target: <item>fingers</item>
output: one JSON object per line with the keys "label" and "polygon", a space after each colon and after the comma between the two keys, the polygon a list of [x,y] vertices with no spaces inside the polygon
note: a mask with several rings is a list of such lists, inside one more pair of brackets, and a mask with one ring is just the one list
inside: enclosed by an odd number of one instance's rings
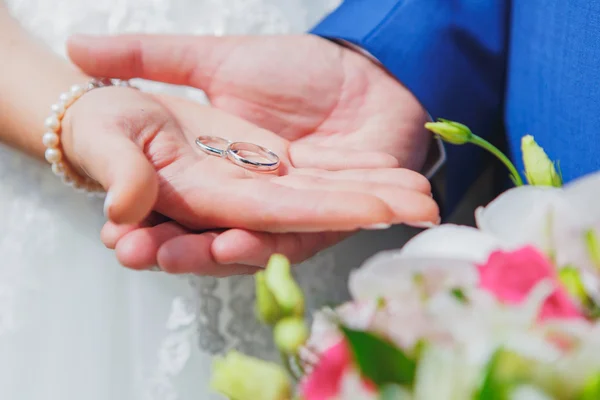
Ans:
{"label": "fingers", "polygon": [[315,168],[334,171],[351,169],[382,168],[394,168],[399,167],[399,163],[397,159],[391,155],[383,152],[363,150],[357,150],[346,148],[338,148],[313,145],[309,143],[296,142],[291,145],[289,151],[291,163],[297,168]]}
{"label": "fingers", "polygon": [[214,260],[211,250],[212,244],[215,239],[220,234],[213,232],[206,232],[208,233],[182,235],[165,242],[160,248],[157,255],[158,265],[166,272],[179,274],[184,273],[222,277],[234,275],[241,275],[252,274],[258,271],[259,267],[233,263],[226,265],[221,264]]}
{"label": "fingers", "polygon": [[115,247],[117,258],[121,264],[129,268],[140,270],[144,270],[157,265],[157,254],[159,249],[164,243],[173,238],[187,233],[187,230],[175,222],[169,222],[150,227],[138,228],[124,235],[117,243]]}
{"label": "fingers", "polygon": [[193,234],[174,222],[167,222],[155,226],[133,229],[118,240],[116,247],[118,260],[126,267],[138,270],[145,270],[157,265],[165,272],[177,274],[191,273],[218,277],[254,273],[265,265],[272,254],[277,253],[286,255],[293,263],[302,262],[323,249],[329,247],[351,235],[353,233],[329,232],[302,234],[298,233],[274,234],[236,229],[228,230],[222,233],[212,232]]}
{"label": "fingers", "polygon": [[311,257],[320,251],[333,245],[351,235],[351,232],[294,233],[278,234],[273,234],[262,232],[256,232],[237,229],[231,229],[218,236],[212,244],[212,251],[214,259],[223,264],[244,264],[264,267],[272,254],[284,254],[294,263],[299,263]]}
{"label": "fingers", "polygon": [[318,169],[299,168],[291,170],[291,175],[301,175],[310,176],[318,178],[332,179],[340,181],[345,181],[366,182],[393,185],[402,188],[414,190],[421,193],[431,195],[431,184],[427,178],[420,174],[410,170],[401,168],[362,169],[354,169],[335,171],[329,171]]}
{"label": "fingers", "polygon": [[158,195],[158,182],[155,170],[137,146],[122,136],[112,135],[105,138],[102,145],[92,151],[83,153],[88,155],[85,164],[90,174],[108,190],[104,205],[104,213],[108,219],[117,223],[134,223],[143,219],[152,209]]}
{"label": "fingers", "polygon": [[[148,110],[144,114],[138,111],[148,105],[148,101],[135,90],[123,88],[106,88],[88,93],[67,110],[63,123],[63,146],[69,161],[101,184],[107,191],[104,207],[104,211],[109,220],[119,224],[133,224],[141,222],[152,210],[158,195],[158,177],[156,171],[140,147],[132,139],[145,129],[152,128],[152,124],[162,127],[162,120],[170,116]],[[132,110],[137,113],[135,119],[126,114]]]}
{"label": "fingers", "polygon": [[338,192],[327,190],[315,190],[311,188],[301,190],[276,184],[274,180],[244,179],[236,179],[219,182],[208,188],[191,188],[185,193],[186,207],[176,209],[171,217],[189,226],[229,227],[277,233],[294,232],[353,231],[368,226],[379,224],[390,224],[394,219],[394,212],[378,197],[365,193]]}
{"label": "fingers", "polygon": [[115,247],[118,261],[126,267],[137,270],[146,270],[156,265],[164,272],[176,274],[191,273],[218,277],[254,273],[258,267],[232,263],[228,265],[221,265],[214,260],[211,251],[212,242],[219,234],[215,232],[192,234],[180,225],[174,222],[166,222],[154,226],[137,228],[129,226],[119,232],[123,233],[126,229],[132,229],[117,240]]}
{"label": "fingers", "polygon": [[314,176],[288,175],[277,179],[276,183],[297,189],[329,191],[339,196],[345,195],[347,199],[352,197],[354,193],[369,193],[381,199],[393,212],[391,223],[405,223],[409,224],[429,222],[434,224],[438,218],[439,210],[434,200],[428,195],[413,190],[409,190],[387,184],[358,181],[326,179]]}
{"label": "fingers", "polygon": [[104,214],[112,221],[119,223],[136,223],[146,217],[151,210],[157,198],[158,192],[158,182],[155,170],[139,148],[135,144],[125,137],[117,134],[107,134],[99,127],[88,134],[102,136],[104,140],[96,141],[94,148],[83,148],[80,153],[82,158],[82,165],[86,172],[108,190],[104,205]]}
{"label": "fingers", "polygon": [[137,224],[128,224],[120,225],[110,221],[106,222],[101,231],[101,240],[108,249],[115,249],[117,242],[128,233],[139,229],[154,226],[162,223],[167,222],[167,218],[157,213],[152,213],[141,222]]}
{"label": "fingers", "polygon": [[175,84],[193,86],[203,89],[208,85],[216,68],[227,54],[231,45],[235,44],[240,39],[196,36],[136,35],[124,35],[109,37],[97,37],[78,35],[70,38],[67,47],[68,55],[75,64],[90,76],[107,76],[124,79],[141,78]]}

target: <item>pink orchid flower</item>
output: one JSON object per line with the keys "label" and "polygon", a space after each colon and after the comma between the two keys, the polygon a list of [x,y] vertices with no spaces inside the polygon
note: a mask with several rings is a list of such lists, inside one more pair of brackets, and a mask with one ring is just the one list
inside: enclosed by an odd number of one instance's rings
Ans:
{"label": "pink orchid flower", "polygon": [[531,290],[540,282],[547,279],[551,280],[556,287],[553,293],[545,300],[540,311],[539,318],[543,320],[551,318],[563,319],[568,318],[584,318],[581,312],[558,281],[554,267],[550,261],[535,248],[530,245],[514,251],[496,251],[492,253],[486,263],[478,266],[481,287],[494,294],[496,298],[505,303],[512,304],[519,304],[526,299]]}
{"label": "pink orchid flower", "polygon": [[[352,355],[349,347],[345,340],[341,340],[335,345],[330,348],[321,355],[318,363],[310,374],[304,378],[301,384],[301,392],[303,400],[329,400],[337,398],[340,394],[342,390],[342,386],[345,375],[352,369],[353,365]],[[375,392],[375,388],[369,382],[363,381],[363,389],[367,392]]]}

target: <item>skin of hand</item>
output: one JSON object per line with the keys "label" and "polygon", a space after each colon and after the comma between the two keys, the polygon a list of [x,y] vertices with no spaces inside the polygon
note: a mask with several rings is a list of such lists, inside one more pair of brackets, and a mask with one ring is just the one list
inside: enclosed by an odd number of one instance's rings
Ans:
{"label": "skin of hand", "polygon": [[[298,162],[304,166],[327,170],[405,167],[418,170],[422,165],[431,139],[422,127],[428,115],[411,93],[383,69],[362,55],[326,40],[309,35],[268,37],[252,37],[142,36],[134,35],[108,38],[79,36],[69,40],[68,48],[71,59],[86,72],[93,75],[118,77],[127,79],[136,77],[196,87],[205,91],[214,106],[242,117],[291,141],[295,146],[289,154],[291,162]],[[277,237],[270,234],[234,229],[219,236],[213,245],[215,249],[238,249],[237,256],[227,260],[262,266],[271,252],[282,252],[299,261],[347,236],[331,232],[308,234],[290,233]],[[109,222],[103,232],[104,241],[110,247],[125,243],[129,249],[142,248],[154,237],[164,238],[182,235],[180,251],[190,257],[190,262],[199,263],[185,247],[192,244],[194,235],[185,234],[171,222],[150,227],[147,222],[140,226],[118,226]],[[343,149],[356,150],[343,157],[330,157]],[[214,258],[203,259],[210,265],[215,265]],[[301,151],[307,145],[311,151]],[[246,243],[256,243],[252,249]],[[382,152],[392,157],[381,157]]]}
{"label": "skin of hand", "polygon": [[[126,266],[142,269],[155,265],[168,272],[193,272],[202,274],[223,275],[252,272],[267,259],[271,251],[280,251],[297,260],[305,259],[323,247],[332,244],[348,232],[378,224],[435,222],[439,216],[437,206],[431,197],[429,182],[421,175],[406,169],[385,167],[391,163],[389,154],[373,151],[365,160],[361,150],[328,148],[329,162],[342,165],[348,157],[359,160],[355,169],[346,162],[346,168],[334,170],[316,168],[311,156],[316,151],[309,142],[297,144],[223,111],[176,97],[152,95],[128,88],[113,87],[93,90],[83,96],[69,108],[63,121],[63,145],[66,157],[80,172],[88,174],[108,189],[105,211],[111,222],[103,231],[103,238],[109,247],[116,247],[118,259]],[[237,166],[225,159],[207,155],[195,147],[194,139],[201,135],[224,136],[233,141],[246,141],[259,144],[275,151],[281,157],[281,167],[274,173],[257,173]],[[152,211],[178,223],[144,218]],[[367,159],[372,168],[360,163]]]}
{"label": "skin of hand", "polygon": [[[119,260],[135,269],[159,263],[165,270],[176,272],[194,272],[218,275],[252,272],[252,265],[263,265],[272,251],[282,252],[298,261],[335,242],[348,233],[328,232],[300,233],[272,233],[235,229],[207,231],[199,234],[174,222],[166,222],[164,217],[157,218],[155,212],[140,223],[136,223],[156,203],[169,210],[160,200],[162,173],[155,168],[155,160],[167,160],[171,155],[161,149],[174,149],[173,143],[181,144],[181,137],[187,137],[180,132],[178,136],[160,134],[162,146],[146,143],[153,134],[167,130],[172,133],[183,126],[171,115],[164,117],[170,111],[159,99],[128,92],[117,92],[116,88],[95,90],[85,95],[70,108],[63,123],[63,143],[66,157],[80,168],[80,173],[88,172],[101,181],[112,193],[107,211],[115,222],[109,221],[102,232],[103,239],[109,247],[116,247]],[[73,68],[28,35],[10,15],[0,0],[0,55],[7,55],[3,60],[3,73],[0,78],[0,140],[38,158],[43,158],[44,148],[42,144],[43,122],[58,94],[73,85],[87,82],[89,76]],[[396,184],[409,178],[395,171],[382,174],[346,171],[346,180],[370,181]],[[362,153],[350,159],[356,164],[365,159],[379,167],[395,164],[385,157]],[[296,152],[302,158],[302,153],[287,145],[288,150],[287,159]],[[189,147],[182,147],[183,158],[190,160]],[[205,123],[205,119],[193,122],[194,130]],[[231,127],[244,130],[247,125]],[[146,154],[153,155],[149,163]],[[271,218],[267,222],[274,223],[277,219]],[[45,65],[42,74],[39,65]],[[128,221],[137,221],[132,224],[123,224]],[[430,191],[423,185],[423,192]],[[183,166],[185,162],[174,163]]]}
{"label": "skin of hand", "polygon": [[[76,64],[86,72],[95,75],[128,78],[137,77],[197,87],[204,90],[215,107],[234,113],[291,141],[298,150],[310,145],[311,151],[290,152],[290,160],[310,167],[331,170],[405,166],[416,169],[422,165],[431,137],[422,130],[427,114],[411,93],[379,67],[360,54],[325,40],[308,35],[276,37],[224,37],[123,36],[111,38],[75,37],[68,43],[69,55]],[[234,248],[246,238],[262,245],[262,251],[239,251],[241,258],[256,266],[264,263],[269,251],[290,249],[257,232],[234,230],[225,235],[221,234],[214,247]],[[139,248],[147,236],[165,236],[172,225],[159,225],[136,234],[134,227],[119,227],[109,224],[104,231],[105,242],[111,246],[123,238],[130,248]],[[360,150],[354,156],[330,157],[329,153],[345,149]],[[311,239],[328,246],[341,237],[325,240],[312,234]],[[296,237],[307,239],[305,235],[287,234],[290,243],[304,243]],[[390,154],[393,158],[376,156],[371,152]],[[320,248],[309,246],[314,252]]]}
{"label": "skin of hand", "polygon": [[[90,76],[105,76],[129,79],[135,77],[200,88],[207,94],[213,106],[238,116],[297,144],[312,146],[311,160],[302,159],[304,165],[328,170],[344,169],[349,162],[353,168],[382,166],[379,159],[371,157],[371,152],[384,152],[393,157],[385,167],[400,166],[418,171],[423,165],[432,137],[424,128],[428,115],[418,101],[408,90],[381,67],[357,52],[313,35],[212,37],[194,36],[125,35],[109,37],[74,36],[68,43],[68,53],[73,62]],[[363,151],[361,159],[350,158],[330,160],[327,151],[345,148]],[[292,152],[289,156],[294,163],[296,154]]]}

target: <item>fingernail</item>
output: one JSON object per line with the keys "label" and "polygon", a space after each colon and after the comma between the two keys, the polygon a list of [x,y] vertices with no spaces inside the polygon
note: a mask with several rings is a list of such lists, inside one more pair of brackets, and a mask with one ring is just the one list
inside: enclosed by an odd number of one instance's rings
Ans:
{"label": "fingernail", "polygon": [[106,218],[109,218],[109,214],[110,208],[112,204],[112,200],[113,196],[112,197],[112,192],[109,191],[106,195],[103,208],[103,211]]}
{"label": "fingernail", "polygon": [[411,223],[410,226],[416,227],[419,228],[425,228],[427,229],[435,227],[441,224],[441,217],[438,217],[437,221],[435,222],[427,221]]}
{"label": "fingernail", "polygon": [[383,230],[387,229],[391,227],[391,224],[383,223],[380,223],[376,224],[370,225],[363,227],[363,229],[368,230]]}

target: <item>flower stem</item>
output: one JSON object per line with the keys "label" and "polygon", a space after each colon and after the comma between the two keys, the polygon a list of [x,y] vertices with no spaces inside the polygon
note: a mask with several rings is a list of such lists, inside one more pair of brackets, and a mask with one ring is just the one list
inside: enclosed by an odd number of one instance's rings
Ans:
{"label": "flower stem", "polygon": [[285,369],[292,379],[296,382],[298,382],[300,378],[298,371],[294,368],[294,365],[292,365],[293,358],[286,354],[282,352],[280,352],[281,359]]}
{"label": "flower stem", "polygon": [[473,134],[469,142],[480,147],[486,150],[492,154],[500,160],[508,169],[511,175],[513,181],[516,186],[523,186],[524,184],[521,177],[513,163],[495,146],[489,142],[482,138],[474,134]]}

